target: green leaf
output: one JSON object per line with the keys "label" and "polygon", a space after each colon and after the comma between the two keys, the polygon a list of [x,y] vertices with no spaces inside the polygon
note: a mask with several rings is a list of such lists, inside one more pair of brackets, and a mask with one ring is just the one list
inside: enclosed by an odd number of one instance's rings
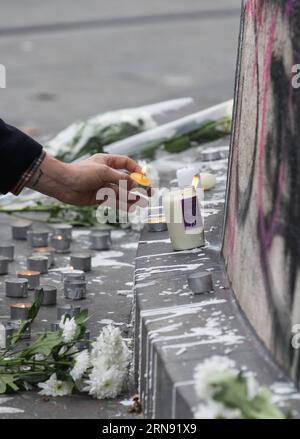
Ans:
{"label": "green leaf", "polygon": [[11,392],[15,392],[19,390],[19,388],[15,383],[15,382],[17,379],[15,375],[11,374],[0,374],[0,394],[10,393]]}
{"label": "green leaf", "polygon": [[43,288],[42,288],[38,290],[38,294],[37,298],[31,307],[29,311],[28,318],[28,320],[32,323],[36,317],[38,313],[40,308],[43,301],[44,296],[44,292]]}
{"label": "green leaf", "polygon": [[26,332],[29,327],[36,317],[38,313],[43,300],[44,294],[44,293],[43,289],[40,289],[38,293],[38,297],[37,298],[29,310],[28,316],[27,320],[22,322],[18,330],[14,332],[12,336],[10,338],[10,346],[13,348]]}
{"label": "green leaf", "polygon": [[88,314],[88,310],[87,309],[83,309],[75,318],[76,323],[79,325],[83,324],[88,321],[89,318]]}
{"label": "green leaf", "polygon": [[238,409],[241,411],[243,419],[286,419],[287,416],[274,404],[272,403],[271,394],[266,388],[262,388],[254,398],[250,399],[248,395],[248,391],[247,380],[241,372],[237,377],[229,371],[221,372],[211,384],[215,388],[214,397],[215,400],[222,403],[227,407],[231,409]]}
{"label": "green leaf", "polygon": [[55,332],[48,332],[43,334],[33,343],[26,349],[22,352],[21,356],[28,359],[37,354],[41,354],[47,357],[51,354],[53,349],[59,345],[62,344],[62,340],[61,335],[59,331]]}

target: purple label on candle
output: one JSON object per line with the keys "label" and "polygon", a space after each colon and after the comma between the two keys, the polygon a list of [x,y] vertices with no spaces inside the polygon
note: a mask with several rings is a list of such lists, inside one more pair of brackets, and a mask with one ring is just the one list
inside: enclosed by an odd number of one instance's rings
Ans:
{"label": "purple label on candle", "polygon": [[202,221],[201,216],[200,207],[197,196],[196,195],[190,198],[186,198],[181,200],[182,205],[183,223],[186,230],[189,230],[202,227]]}

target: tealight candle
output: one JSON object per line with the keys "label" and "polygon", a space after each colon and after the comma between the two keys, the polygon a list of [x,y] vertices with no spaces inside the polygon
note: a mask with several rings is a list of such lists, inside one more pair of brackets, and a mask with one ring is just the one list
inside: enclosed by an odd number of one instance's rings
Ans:
{"label": "tealight candle", "polygon": [[10,306],[10,308],[11,320],[26,320],[28,319],[29,311],[32,305],[33,304],[27,303],[17,303]]}
{"label": "tealight candle", "polygon": [[77,253],[79,254],[75,254],[71,255],[70,261],[70,265],[75,269],[82,270],[82,271],[87,272],[91,270],[91,255],[87,253]]}
{"label": "tealight candle", "polygon": [[18,272],[17,275],[20,278],[27,279],[28,281],[28,288],[29,290],[33,290],[38,287],[39,287],[40,283],[40,272],[36,271],[32,271],[28,270],[29,271]]}
{"label": "tealight candle", "polygon": [[[4,349],[10,348],[9,347],[11,343],[11,338],[14,334],[15,332],[19,330],[21,324],[21,320],[12,320],[7,322],[4,326],[4,332],[2,335],[2,343],[0,342],[3,346]],[[30,338],[30,327],[28,326],[24,334],[21,338],[23,339]]]}
{"label": "tealight candle", "polygon": [[57,253],[65,253],[70,251],[70,240],[65,238],[63,235],[53,235],[51,238],[51,244]]}
{"label": "tealight candle", "polygon": [[80,270],[68,269],[70,270],[63,271],[62,274],[62,280],[65,281],[71,281],[80,280],[85,281],[85,276],[84,271]]}
{"label": "tealight candle", "polygon": [[205,244],[204,239],[204,231],[199,202],[196,190],[192,187],[180,190],[171,191],[165,194],[163,200],[165,213],[167,221],[167,225],[171,240],[174,250],[187,250],[202,246]]}
{"label": "tealight candle", "polygon": [[0,255],[8,258],[10,262],[14,260],[14,253],[15,247],[13,244],[7,243],[2,243],[4,244],[0,244]]}
{"label": "tealight candle", "polygon": [[166,219],[164,216],[159,216],[155,217],[152,217],[148,218],[147,225],[148,223],[148,228],[149,232],[162,232],[167,230],[167,226]]}
{"label": "tealight candle", "polygon": [[86,282],[84,281],[68,281],[68,280],[64,282],[64,294],[65,298],[72,300],[81,300],[86,298]]}
{"label": "tealight candle", "polygon": [[90,235],[91,249],[98,250],[106,250],[110,249],[111,245],[111,235],[110,231],[99,231],[95,232],[92,232]]}
{"label": "tealight candle", "polygon": [[[55,305],[57,300],[57,289],[54,287],[47,285],[43,285],[39,288],[43,289],[44,294],[43,296],[43,300],[41,305],[46,306]],[[37,299],[40,289],[36,289],[35,294],[35,299]]]}
{"label": "tealight candle", "polygon": [[209,292],[214,290],[213,285],[212,274],[208,272],[200,272],[198,271],[193,273],[188,276],[188,284],[193,293],[198,294]]}
{"label": "tealight candle", "polygon": [[10,279],[5,280],[5,291],[6,297],[16,298],[20,298],[20,297],[24,298],[28,297],[28,280],[25,278],[14,278]]}
{"label": "tealight candle", "polygon": [[151,186],[151,180],[144,174],[135,172],[130,175],[131,179],[139,186],[145,188],[147,188]]}
{"label": "tealight candle", "polygon": [[216,176],[210,173],[206,172],[200,174],[201,186],[202,189],[206,191],[209,190],[213,189],[216,185]]}
{"label": "tealight candle", "polygon": [[54,234],[57,235],[61,235],[67,240],[72,241],[72,234],[73,226],[68,224],[57,224],[53,225]]}
{"label": "tealight candle", "polygon": [[14,240],[26,240],[27,238],[27,232],[31,229],[32,225],[32,223],[31,221],[23,220],[19,220],[21,221],[17,221],[12,224],[12,236]]}
{"label": "tealight candle", "polygon": [[68,315],[70,318],[75,317],[79,314],[81,310],[80,306],[70,305],[72,304],[68,304],[64,305],[58,305],[57,310],[57,319],[60,321],[63,316]]}
{"label": "tealight candle", "polygon": [[3,256],[0,256],[0,275],[3,275],[8,274],[8,270],[9,262],[10,262],[8,258]]}
{"label": "tealight candle", "polygon": [[48,257],[49,262],[48,264],[48,268],[49,268],[54,265],[55,261],[54,255],[55,253],[55,249],[52,247],[38,247],[33,250],[33,255],[37,254]]}
{"label": "tealight candle", "polygon": [[89,339],[90,341],[90,330],[88,329],[86,329],[84,336],[83,335],[84,340],[80,342],[79,341],[76,345],[79,351],[80,350],[88,349],[90,344]]}
{"label": "tealight candle", "polygon": [[49,328],[51,332],[55,332],[59,330],[60,328],[60,321],[54,321],[56,322],[51,322],[49,326]]}
{"label": "tealight candle", "polygon": [[27,237],[29,244],[33,247],[44,247],[48,246],[49,234],[49,232],[47,231],[31,231],[31,230],[27,232]]}
{"label": "tealight candle", "polygon": [[27,266],[28,270],[34,271],[38,271],[42,274],[47,273],[48,271],[48,264],[49,262],[48,257],[44,256],[37,255],[33,255],[27,258]]}

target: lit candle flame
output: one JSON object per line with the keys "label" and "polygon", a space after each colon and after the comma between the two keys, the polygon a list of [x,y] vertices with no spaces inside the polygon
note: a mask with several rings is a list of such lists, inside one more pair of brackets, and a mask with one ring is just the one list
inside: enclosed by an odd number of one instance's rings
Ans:
{"label": "lit candle flame", "polygon": [[196,174],[193,178],[192,183],[192,187],[195,189],[197,189],[198,185],[199,185],[200,177],[197,175]]}
{"label": "lit candle flame", "polygon": [[142,166],[142,174],[145,175],[146,175],[147,165],[146,164]]}

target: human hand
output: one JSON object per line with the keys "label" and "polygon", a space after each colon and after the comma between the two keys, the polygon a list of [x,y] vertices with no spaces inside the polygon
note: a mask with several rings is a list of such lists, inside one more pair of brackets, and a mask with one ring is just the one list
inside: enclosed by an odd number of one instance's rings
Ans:
{"label": "human hand", "polygon": [[[128,191],[135,187],[135,183],[124,170],[130,173],[135,172],[142,172],[140,166],[133,160],[125,156],[102,154],[97,154],[87,159],[80,162],[68,164],[57,160],[47,154],[46,157],[37,173],[30,181],[28,186],[45,194],[53,197],[63,202],[74,205],[90,205],[101,204],[101,200],[97,200],[97,194],[100,189],[105,188],[109,188],[113,190],[116,195],[117,201],[121,198],[127,200],[128,196]],[[123,210],[131,206],[134,202],[129,202],[127,206],[117,206]],[[123,181],[121,189],[118,184]]]}

